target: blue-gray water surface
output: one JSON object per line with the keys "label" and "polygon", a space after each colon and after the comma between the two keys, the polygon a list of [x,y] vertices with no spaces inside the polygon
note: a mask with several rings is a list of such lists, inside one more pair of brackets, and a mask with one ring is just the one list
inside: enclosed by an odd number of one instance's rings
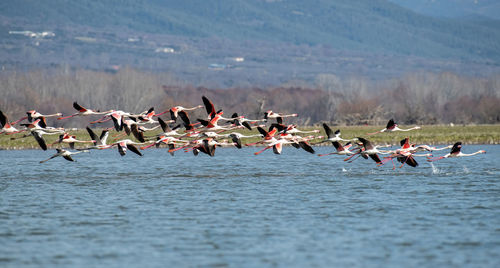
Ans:
{"label": "blue-gray water surface", "polygon": [[[0,151],[0,267],[96,267],[183,267],[187,266],[274,267],[500,267],[500,146],[466,145],[461,150],[468,153],[484,148],[488,153],[472,157],[440,160],[431,164],[420,158],[417,169],[407,166],[393,170],[391,162],[378,168],[372,160],[358,159],[352,163],[343,162],[343,157],[335,155],[320,157],[290,147],[284,148],[283,155],[275,155],[269,150],[258,156],[252,154],[261,148],[231,149],[217,149],[215,157],[179,152],[172,158],[164,149],[147,149],[142,157],[129,153],[121,158],[116,150],[94,151],[73,156],[78,162],[69,162],[59,157],[42,164],[38,162],[54,154],[53,150]],[[316,148],[318,153],[333,151],[331,147]],[[435,152],[436,157],[447,152]]]}

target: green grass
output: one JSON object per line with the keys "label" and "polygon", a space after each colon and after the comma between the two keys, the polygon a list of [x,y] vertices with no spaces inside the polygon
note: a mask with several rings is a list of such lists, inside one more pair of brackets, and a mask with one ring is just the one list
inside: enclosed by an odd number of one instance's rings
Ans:
{"label": "green grass", "polygon": [[[341,137],[348,139],[356,137],[364,137],[377,144],[389,144],[398,145],[399,141],[406,137],[410,137],[410,142],[418,144],[452,144],[458,141],[468,144],[500,144],[500,125],[473,125],[459,126],[437,125],[428,125],[419,130],[407,132],[381,133],[369,136],[365,133],[372,133],[385,127],[383,126],[331,126],[332,130],[340,129],[342,133]],[[0,149],[39,149],[38,145],[33,137],[12,140],[11,138],[18,138],[23,136],[23,134],[18,134],[10,135],[0,134]],[[74,135],[81,140],[91,140],[85,129],[68,132],[72,135]],[[57,141],[58,135],[44,135],[47,145]],[[302,130],[321,129],[321,133],[317,135],[326,135],[320,125],[316,127],[303,127]],[[118,133],[111,131],[108,144],[116,140],[115,135]],[[257,133],[257,130],[252,131],[244,130],[240,132],[247,135]],[[245,143],[255,142],[259,138],[250,138],[243,141]],[[69,147],[65,144],[57,144],[53,148]],[[147,133],[147,136],[153,136],[161,131]],[[89,144],[75,145],[80,148]],[[135,140],[131,135],[130,139]],[[328,142],[324,145],[331,145]],[[403,128],[409,127],[405,125]],[[100,131],[95,132],[100,134]]]}

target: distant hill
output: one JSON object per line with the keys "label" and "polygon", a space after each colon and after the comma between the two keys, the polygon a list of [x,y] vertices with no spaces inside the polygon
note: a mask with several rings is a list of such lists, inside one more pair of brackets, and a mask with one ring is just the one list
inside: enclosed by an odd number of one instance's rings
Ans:
{"label": "distant hill", "polygon": [[[5,0],[0,2],[0,42],[4,55],[0,55],[4,65],[53,64],[70,63],[94,68],[105,65],[131,65],[141,68],[145,66],[167,68],[165,64],[157,61],[158,54],[151,52],[163,45],[173,46],[183,56],[161,55],[178,64],[188,66],[192,63],[205,66],[235,55],[245,55],[257,64],[265,62],[280,63],[276,56],[290,59],[294,57],[297,62],[310,60],[315,53],[314,62],[322,61],[327,56],[369,59],[375,67],[380,61],[387,62],[387,57],[397,57],[400,63],[393,66],[406,65],[404,57],[412,57],[410,64],[418,61],[416,68],[434,68],[422,63],[421,59],[452,61],[452,65],[439,63],[438,70],[466,62],[497,68],[500,60],[500,28],[497,21],[486,18],[476,21],[429,17],[386,0],[311,0],[221,0],[217,1],[195,0],[180,1],[166,0],[119,0],[100,1],[80,0],[76,1],[58,0],[45,1]],[[57,37],[49,41],[39,41],[25,48],[18,48],[21,38],[7,34],[10,30],[54,31]],[[342,67],[342,63],[329,63],[325,65]],[[301,66],[292,72],[305,73]],[[365,61],[364,66],[353,68],[357,70],[368,66]],[[136,36],[140,42],[131,43]],[[402,5],[403,0],[392,0]],[[491,6],[498,7],[491,1],[487,1]],[[285,69],[289,63],[281,62]]]}
{"label": "distant hill", "polygon": [[500,20],[500,1],[494,0],[388,0],[403,7],[413,10],[418,13],[437,17],[450,18],[476,18],[481,17]]}

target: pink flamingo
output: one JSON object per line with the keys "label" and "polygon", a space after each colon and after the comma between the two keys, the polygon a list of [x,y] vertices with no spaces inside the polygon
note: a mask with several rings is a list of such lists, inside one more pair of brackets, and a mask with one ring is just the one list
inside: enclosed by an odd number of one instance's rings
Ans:
{"label": "pink flamingo", "polygon": [[450,152],[450,153],[440,157],[428,158],[427,162],[428,161],[431,162],[446,158],[464,157],[477,155],[478,154],[482,154],[487,152],[484,150],[480,150],[476,152],[468,154],[464,153],[461,152],[462,144],[461,142],[456,142],[453,146]]}
{"label": "pink flamingo", "polygon": [[0,123],[2,127],[0,130],[0,134],[6,134],[8,135],[22,132],[23,130],[19,130],[12,126],[12,125],[8,119],[8,118],[1,110],[0,113]]}
{"label": "pink flamingo", "polygon": [[137,145],[142,145],[146,143],[137,143],[129,139],[124,139],[126,140],[120,140],[110,145],[113,146],[117,146],[119,153],[122,156],[126,155],[126,153],[127,149],[131,151],[140,156],[143,156],[141,152],[134,146]]}
{"label": "pink flamingo", "polygon": [[75,108],[78,112],[69,116],[61,117],[57,118],[57,120],[60,120],[70,118],[76,116],[83,116],[105,114],[110,112],[111,111],[102,112],[89,109],[85,108],[81,106],[76,102],[73,103],[74,110]]}
{"label": "pink flamingo", "polygon": [[170,108],[170,109],[155,115],[155,116],[159,116],[165,113],[169,112],[172,120],[173,120],[175,123],[178,117],[178,113],[181,111],[189,111],[194,110],[199,108],[203,108],[203,105],[198,105],[198,106],[187,108],[181,106],[177,106]]}
{"label": "pink flamingo", "polygon": [[96,140],[84,141],[76,139],[76,136],[72,135],[69,135],[69,133],[65,133],[61,135],[60,135],[58,140],[52,144],[50,145],[53,146],[54,144],[61,143],[68,143],[71,149],[75,149],[74,148],[75,143],[94,143],[95,141]]}
{"label": "pink flamingo", "polygon": [[379,133],[386,132],[403,131],[403,132],[415,130],[422,128],[420,126],[416,126],[408,129],[402,129],[397,126],[399,125],[395,123],[393,119],[390,119],[385,128],[379,131],[371,133],[366,134],[369,135],[373,135]]}
{"label": "pink flamingo", "polygon": [[27,116],[20,119],[12,123],[14,125],[23,120],[28,119],[29,122],[31,122],[34,120],[41,118],[53,117],[58,116],[62,116],[62,113],[58,113],[54,114],[44,115],[40,113],[35,110],[31,110],[26,112]]}
{"label": "pink flamingo", "polygon": [[267,122],[268,119],[270,119],[274,118],[278,120],[282,121],[282,118],[287,117],[296,117],[299,115],[295,113],[293,114],[283,114],[274,112],[271,110],[269,110],[265,112],[264,118],[264,122]]}
{"label": "pink flamingo", "polygon": [[352,146],[352,144],[353,143],[349,142],[343,146],[337,141],[333,141],[332,143],[336,150],[336,152],[329,153],[325,154],[318,154],[318,156],[325,156],[334,154],[341,155],[351,155],[355,153],[349,150]]}

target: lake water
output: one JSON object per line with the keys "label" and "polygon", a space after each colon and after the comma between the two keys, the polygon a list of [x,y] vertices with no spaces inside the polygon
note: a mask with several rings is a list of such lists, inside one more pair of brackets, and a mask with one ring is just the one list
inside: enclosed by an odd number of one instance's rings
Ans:
{"label": "lake water", "polygon": [[[500,267],[500,146],[482,146],[464,145],[462,150],[467,153],[485,149],[487,154],[457,159],[445,159],[431,164],[418,157],[419,167],[392,168],[392,163],[377,168],[373,161],[360,159],[348,164],[339,156],[318,157],[290,147],[284,148],[283,155],[274,155],[270,150],[258,156],[252,154],[260,149],[217,149],[215,157],[177,152],[173,158],[163,149],[145,150],[143,158],[130,153],[121,158],[116,150],[94,151],[73,156],[79,162],[71,163],[59,157],[42,164],[37,163],[53,154],[54,150],[0,151],[0,267],[95,267],[121,267],[125,266],[146,267],[222,266],[237,267],[423,267]],[[317,153],[331,152],[332,147],[320,147]],[[447,152],[435,152],[436,157]]]}

